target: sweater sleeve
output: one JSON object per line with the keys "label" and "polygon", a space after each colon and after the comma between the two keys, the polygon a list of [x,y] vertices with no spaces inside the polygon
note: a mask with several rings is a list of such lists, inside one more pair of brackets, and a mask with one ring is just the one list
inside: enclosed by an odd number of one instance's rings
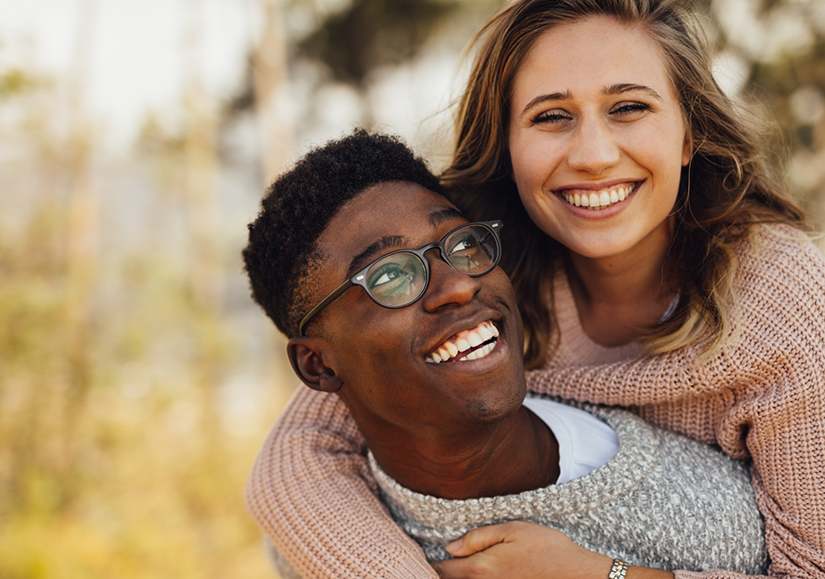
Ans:
{"label": "sweater sleeve", "polygon": [[395,579],[438,578],[418,545],[401,530],[378,498],[376,485],[367,464],[365,443],[346,408],[337,396],[301,388],[287,407],[265,442],[256,460],[246,490],[247,508],[272,543],[299,575],[305,579],[325,578],[338,579],[390,578]]}
{"label": "sweater sleeve", "polygon": [[[667,354],[602,365],[554,367],[552,363],[527,377],[530,389],[596,403],[636,407],[643,416],[665,427],[718,445],[733,458],[752,459],[752,478],[757,503],[765,521],[767,546],[771,564],[769,572],[772,577],[825,578],[825,401],[825,261],[814,245],[787,228],[770,228],[760,234],[752,247],[740,252],[740,267],[736,287],[741,315],[738,339],[708,363],[696,365],[696,351],[687,348]],[[730,571],[712,570],[700,574],[682,571],[676,573],[678,579],[743,577]]]}

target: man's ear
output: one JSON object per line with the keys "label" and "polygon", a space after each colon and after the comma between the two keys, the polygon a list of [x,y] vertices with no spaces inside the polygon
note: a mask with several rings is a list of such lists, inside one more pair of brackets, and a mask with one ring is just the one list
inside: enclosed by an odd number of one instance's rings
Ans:
{"label": "man's ear", "polygon": [[287,351],[290,362],[295,372],[305,385],[313,389],[324,392],[338,392],[343,384],[333,369],[326,365],[322,351],[322,340],[316,337],[304,336],[290,339],[287,345]]}

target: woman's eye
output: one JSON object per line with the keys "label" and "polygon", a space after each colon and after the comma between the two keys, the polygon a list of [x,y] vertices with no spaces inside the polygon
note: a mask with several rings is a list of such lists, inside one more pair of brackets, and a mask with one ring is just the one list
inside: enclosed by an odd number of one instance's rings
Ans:
{"label": "woman's eye", "polygon": [[561,123],[572,119],[571,115],[561,110],[552,110],[543,112],[533,117],[532,124],[552,124]]}
{"label": "woman's eye", "polygon": [[650,110],[650,106],[644,103],[638,102],[623,102],[616,105],[611,109],[610,114],[622,118],[635,118]]}

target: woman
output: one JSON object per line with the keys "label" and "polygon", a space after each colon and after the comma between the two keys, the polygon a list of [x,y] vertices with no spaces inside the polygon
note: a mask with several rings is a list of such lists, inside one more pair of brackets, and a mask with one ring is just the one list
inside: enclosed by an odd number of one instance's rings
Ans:
{"label": "woman", "polygon": [[[504,8],[485,25],[470,84],[461,102],[455,157],[443,179],[471,219],[503,218],[508,272],[516,288],[528,336],[525,352],[533,391],[591,402],[627,406],[656,424],[720,446],[731,457],[753,460],[753,485],[766,525],[772,576],[822,576],[825,565],[825,456],[818,455],[825,433],[825,266],[822,257],[801,232],[805,217],[766,170],[759,142],[712,80],[707,52],[675,2],[644,0],[522,0]],[[425,568],[407,541],[386,538],[392,521],[380,508],[351,420],[335,405],[302,392],[272,434],[268,459],[258,463],[247,494],[250,510],[304,576],[424,576]],[[454,553],[463,557],[491,545],[496,546],[440,569],[447,576],[463,576],[465,564],[488,570],[502,563],[509,576],[518,576],[519,546],[541,544],[529,557],[557,577],[576,577],[592,554],[549,531],[513,525],[474,531]],[[352,512],[352,529],[324,526],[324,512]],[[364,563],[358,570],[341,568],[336,550]],[[709,570],[707,577],[729,577],[735,573]],[[295,482],[299,478],[321,486],[319,491]],[[632,567],[627,575],[641,577],[647,570]]]}

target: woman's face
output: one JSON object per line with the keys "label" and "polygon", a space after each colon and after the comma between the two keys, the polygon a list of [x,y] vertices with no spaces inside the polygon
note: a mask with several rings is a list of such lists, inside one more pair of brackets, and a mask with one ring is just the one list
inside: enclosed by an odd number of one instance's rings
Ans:
{"label": "woman's face", "polygon": [[687,165],[690,154],[684,119],[659,46],[642,28],[626,25],[605,16],[590,16],[572,23],[560,24],[540,35],[516,74],[511,99],[511,117],[508,133],[513,176],[526,211],[540,228],[575,253],[590,258],[615,256],[647,243],[667,243],[668,218],[675,204],[682,165]]}

